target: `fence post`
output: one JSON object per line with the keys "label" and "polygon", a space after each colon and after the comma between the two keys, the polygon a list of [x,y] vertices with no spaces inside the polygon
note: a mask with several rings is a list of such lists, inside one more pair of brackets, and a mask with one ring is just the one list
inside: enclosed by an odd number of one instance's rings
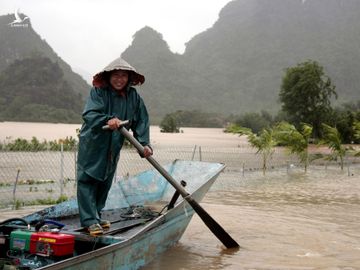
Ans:
{"label": "fence post", "polygon": [[202,161],[202,155],[201,146],[199,146],[199,160]]}
{"label": "fence post", "polygon": [[245,170],[245,164],[243,161],[242,166],[242,176],[244,176]]}
{"label": "fence post", "polygon": [[61,152],[60,169],[60,196],[64,195],[63,194],[64,180],[64,158],[63,147],[63,143],[62,141],[60,145],[61,147]]}
{"label": "fence post", "polygon": [[195,153],[197,146],[198,145],[195,145],[193,151],[191,160],[193,161],[194,159]]}
{"label": "fence post", "polygon": [[21,168],[18,168],[16,177],[13,191],[13,209],[16,210],[16,190],[19,177],[20,169]]}
{"label": "fence post", "polygon": [[286,170],[288,175],[289,171],[290,167],[289,169],[290,166],[289,161],[286,162],[286,167],[287,169]]}
{"label": "fence post", "polygon": [[75,179],[74,177],[75,183],[75,187],[77,183],[77,148],[75,145],[74,150],[74,175]]}

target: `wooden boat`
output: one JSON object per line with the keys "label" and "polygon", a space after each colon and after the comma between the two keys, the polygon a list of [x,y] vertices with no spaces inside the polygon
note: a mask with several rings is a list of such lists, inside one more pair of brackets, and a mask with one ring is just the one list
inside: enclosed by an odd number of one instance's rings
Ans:
{"label": "wooden boat", "polygon": [[[7,221],[0,223],[0,257],[5,269],[48,269],[112,269],[123,270],[136,269],[147,264],[158,255],[176,243],[181,237],[189,223],[194,213],[193,208],[179,194],[169,182],[155,170],[149,170],[131,177],[126,177],[113,184],[102,218],[111,220],[112,224],[110,229],[101,236],[93,237],[84,232],[79,228],[78,209],[76,199],[70,200],[42,210],[22,218]],[[176,181],[185,180],[187,184],[186,189],[193,199],[200,202],[225,166],[223,164],[192,161],[182,161],[178,160],[164,167],[167,171]],[[31,225],[30,229],[26,227],[25,222]],[[61,225],[65,226],[58,232]]]}

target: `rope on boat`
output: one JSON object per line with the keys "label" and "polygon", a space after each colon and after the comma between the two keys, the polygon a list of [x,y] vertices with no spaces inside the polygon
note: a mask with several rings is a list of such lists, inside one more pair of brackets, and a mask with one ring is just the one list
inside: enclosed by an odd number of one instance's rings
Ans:
{"label": "rope on boat", "polygon": [[143,218],[145,219],[157,217],[161,214],[157,212],[152,210],[150,207],[138,206],[133,206],[129,208],[129,209],[126,213],[121,215],[122,218],[128,219]]}

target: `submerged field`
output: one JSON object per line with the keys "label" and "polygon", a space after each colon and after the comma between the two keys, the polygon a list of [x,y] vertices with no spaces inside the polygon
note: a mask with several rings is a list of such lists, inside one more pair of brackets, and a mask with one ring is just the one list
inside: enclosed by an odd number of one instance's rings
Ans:
{"label": "submerged field", "polygon": [[[351,270],[360,269],[360,233],[359,229],[360,211],[360,167],[357,159],[348,160],[343,171],[336,163],[328,163],[324,161],[311,165],[306,174],[295,157],[287,155],[283,148],[277,148],[269,164],[269,170],[263,176],[261,158],[247,143],[245,139],[232,134],[224,134],[221,129],[183,129],[184,133],[174,134],[162,134],[152,127],[152,139],[155,151],[154,158],[164,165],[175,159],[199,160],[223,163],[227,166],[201,204],[231,235],[242,247],[237,251],[223,250],[221,244],[196,215],[179,243],[143,269],[167,269],[222,269],[226,270],[253,269],[284,269],[288,270],[319,269],[342,269]],[[36,208],[23,208],[18,211],[9,210],[12,202],[14,182],[18,169],[21,169],[19,180],[53,180],[53,182],[24,182],[16,188],[16,197],[25,201],[40,198],[58,198],[61,191],[69,197],[74,196],[76,188],[75,178],[76,152],[32,152],[0,152],[1,169],[0,174],[0,182],[5,184],[0,186],[1,202],[9,207],[0,213],[0,220],[10,217],[24,215]],[[149,164],[132,149],[123,149],[115,181],[119,181],[121,177],[151,168]],[[47,124],[42,131],[43,135],[46,130],[56,129],[57,125]],[[21,137],[16,135],[4,135],[4,129],[0,128],[1,136]],[[25,125],[16,124],[21,127]]]}

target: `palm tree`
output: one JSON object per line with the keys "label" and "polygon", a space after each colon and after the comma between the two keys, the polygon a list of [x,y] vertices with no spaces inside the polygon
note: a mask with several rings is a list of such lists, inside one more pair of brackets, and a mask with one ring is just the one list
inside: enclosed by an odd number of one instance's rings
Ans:
{"label": "palm tree", "polygon": [[328,125],[323,123],[322,127],[324,131],[324,136],[322,140],[321,139],[320,144],[325,145],[327,145],[330,149],[332,153],[332,154],[329,158],[332,160],[337,160],[338,156],[340,159],[341,170],[343,170],[344,160],[346,153],[349,149],[348,149],[342,145],[341,135],[340,134],[336,127],[332,127]]}
{"label": "palm tree", "polygon": [[263,160],[263,172],[264,176],[267,168],[267,161],[271,158],[274,151],[274,147],[277,143],[274,138],[273,134],[273,130],[271,128],[263,129],[259,135],[254,134],[251,129],[239,126],[234,123],[226,128],[225,132],[235,133],[240,135],[246,135],[248,141],[252,147],[257,148],[256,154],[261,153]]}
{"label": "palm tree", "polygon": [[239,134],[239,136],[243,135],[247,135],[252,134],[252,133],[251,129],[240,126],[236,124],[229,124],[224,131],[226,133],[230,133]]}
{"label": "palm tree", "polygon": [[248,142],[253,146],[251,147],[257,148],[257,152],[255,153],[261,153],[263,160],[263,174],[264,176],[267,169],[267,163],[269,159],[271,159],[272,156],[274,152],[274,147],[275,147],[277,143],[274,137],[274,133],[273,129],[269,128],[266,128],[261,131],[259,135],[253,134],[255,133],[250,133],[248,136]]}
{"label": "palm tree", "polygon": [[288,148],[291,154],[295,154],[299,157],[301,164],[302,162],[306,173],[309,163],[309,151],[308,153],[309,140],[313,130],[313,128],[311,125],[304,123],[301,124],[301,129],[299,132],[295,127],[295,126],[286,122],[282,122],[276,126],[275,131],[275,136],[277,141],[281,144]]}

